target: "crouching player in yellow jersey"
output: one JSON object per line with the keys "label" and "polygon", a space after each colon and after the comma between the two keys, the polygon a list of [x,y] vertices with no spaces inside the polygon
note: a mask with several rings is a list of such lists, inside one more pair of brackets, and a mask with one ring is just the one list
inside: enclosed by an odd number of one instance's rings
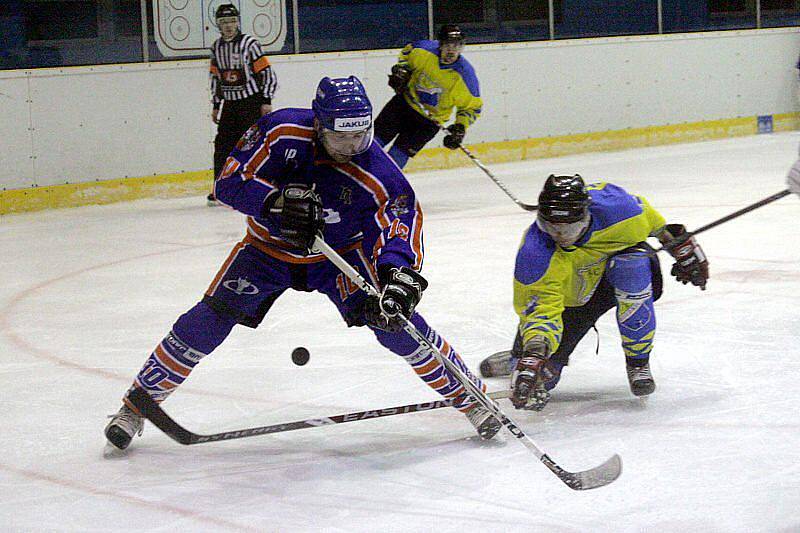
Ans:
{"label": "crouching player in yellow jersey", "polygon": [[658,258],[646,241],[647,237],[657,237],[676,261],[670,273],[680,281],[704,288],[709,277],[708,263],[702,249],[681,224],[665,224],[665,219],[642,197],[630,194],[618,186],[608,183],[585,184],[580,175],[560,176],[550,175],[540,193],[537,220],[526,232],[516,258],[514,288],[514,306],[520,320],[513,350],[495,354],[482,361],[480,368],[484,377],[511,375],[512,401],[517,409],[541,410],[548,401],[574,348],[601,316],[615,306],[631,391],[636,396],[650,395],[656,388],[649,365],[656,325],[654,302],[662,293],[662,280]]}
{"label": "crouching player in yellow jersey", "polygon": [[[397,94],[383,107],[375,122],[375,138],[401,168],[438,133],[456,108],[455,122],[448,127],[443,143],[448,149],[457,149],[465,137],[466,129],[480,116],[482,105],[478,80],[472,65],[461,54],[466,39],[457,25],[447,24],[440,29],[437,40],[423,40],[408,44],[400,52],[398,62],[392,67],[388,82]],[[390,150],[387,146],[394,140]]]}

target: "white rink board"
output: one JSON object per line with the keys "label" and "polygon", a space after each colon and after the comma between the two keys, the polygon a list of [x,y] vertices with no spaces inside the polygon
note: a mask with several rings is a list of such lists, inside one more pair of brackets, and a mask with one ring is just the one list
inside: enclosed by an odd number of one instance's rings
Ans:
{"label": "white rink board", "polygon": [[[794,67],[800,45],[800,37],[794,28],[673,35],[468,46],[466,54],[477,70],[485,103],[483,117],[469,130],[468,143],[524,139],[770,114],[796,112],[797,71]],[[5,139],[1,159],[15,162],[0,168],[0,188],[16,188],[210,169],[214,128],[211,122],[206,60],[174,62],[0,72],[0,116],[15,118],[0,122],[0,138]],[[275,107],[308,107],[320,77],[356,74],[363,79],[377,112],[392,94],[385,77],[396,58],[397,50],[271,57],[279,82]],[[21,141],[20,121],[29,114],[33,122],[32,143]]]}

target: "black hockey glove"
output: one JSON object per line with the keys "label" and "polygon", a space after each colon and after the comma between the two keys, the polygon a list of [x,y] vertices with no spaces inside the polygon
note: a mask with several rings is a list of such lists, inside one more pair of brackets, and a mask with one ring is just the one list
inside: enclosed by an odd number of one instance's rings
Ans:
{"label": "black hockey glove", "polygon": [[319,196],[314,190],[303,184],[288,184],[278,191],[273,192],[267,197],[261,217],[273,217],[277,222],[280,229],[280,235],[285,241],[307,253],[313,244],[316,236],[324,228],[323,210],[321,201]]}
{"label": "black hockey glove", "polygon": [[412,317],[415,308],[428,284],[426,280],[418,273],[407,267],[387,267],[379,269],[379,277],[381,278],[383,287],[380,296],[369,297],[365,303],[364,316],[367,324],[372,327],[386,331],[395,332],[402,329],[402,323],[396,318],[399,314],[408,319]]}
{"label": "black hockey glove", "polygon": [[464,139],[466,131],[464,124],[456,123],[445,129],[450,133],[443,138],[443,145],[452,150],[458,149]]}
{"label": "black hockey glove", "polygon": [[555,377],[554,373],[549,363],[549,346],[543,338],[536,337],[525,345],[522,356],[517,363],[516,367],[511,376],[511,385],[513,392],[511,400],[515,408],[520,409],[539,411],[543,409],[550,399],[550,394],[544,383]]}
{"label": "black hockey glove", "polygon": [[705,291],[707,281],[710,277],[709,270],[709,264],[703,251],[693,236],[688,233],[684,225],[680,224],[667,224],[659,237],[665,248],[676,260],[671,269],[671,275],[684,284],[691,283]]}
{"label": "black hockey glove", "polygon": [[396,64],[391,67],[391,72],[388,77],[388,84],[397,94],[401,94],[407,90],[408,83],[411,77],[412,72],[410,68],[404,65]]}

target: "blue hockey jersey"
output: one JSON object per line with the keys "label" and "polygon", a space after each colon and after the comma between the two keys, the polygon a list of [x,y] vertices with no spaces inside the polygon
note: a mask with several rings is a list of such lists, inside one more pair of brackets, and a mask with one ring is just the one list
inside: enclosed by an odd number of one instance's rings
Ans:
{"label": "blue hockey jersey", "polygon": [[215,184],[215,196],[221,202],[247,215],[247,242],[273,257],[292,263],[308,263],[327,260],[322,254],[305,254],[282,239],[277,221],[270,217],[262,217],[263,204],[268,195],[293,182],[314,187],[323,204],[325,217],[324,237],[327,243],[342,253],[360,247],[370,255],[374,267],[384,264],[408,266],[419,272],[423,261],[422,212],[411,187],[402,172],[388,155],[374,141],[369,149],[345,163],[334,162],[317,141],[313,126],[313,110],[288,107],[264,116],[245,133],[229,157]]}

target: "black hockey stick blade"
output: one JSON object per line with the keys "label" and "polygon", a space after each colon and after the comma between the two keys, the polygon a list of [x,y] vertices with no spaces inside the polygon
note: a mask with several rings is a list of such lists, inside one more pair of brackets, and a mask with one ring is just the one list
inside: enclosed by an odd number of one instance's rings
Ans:
{"label": "black hockey stick blade", "polygon": [[[315,418],[292,422],[229,431],[205,435],[195,433],[183,427],[176,422],[142,389],[137,387],[129,394],[128,398],[141,414],[168,436],[180,444],[189,445],[243,438],[307,428],[324,426],[416,412],[427,411],[451,406],[452,402],[448,400],[440,400],[344,414],[327,417]],[[509,398],[509,391],[498,391],[489,395],[494,399]]]}
{"label": "black hockey stick blade", "polygon": [[550,459],[548,455],[544,455],[539,459],[570,488],[574,490],[588,490],[605,486],[616,480],[622,474],[622,464],[621,457],[617,454],[615,454],[602,464],[588,470],[573,472],[566,471]]}

